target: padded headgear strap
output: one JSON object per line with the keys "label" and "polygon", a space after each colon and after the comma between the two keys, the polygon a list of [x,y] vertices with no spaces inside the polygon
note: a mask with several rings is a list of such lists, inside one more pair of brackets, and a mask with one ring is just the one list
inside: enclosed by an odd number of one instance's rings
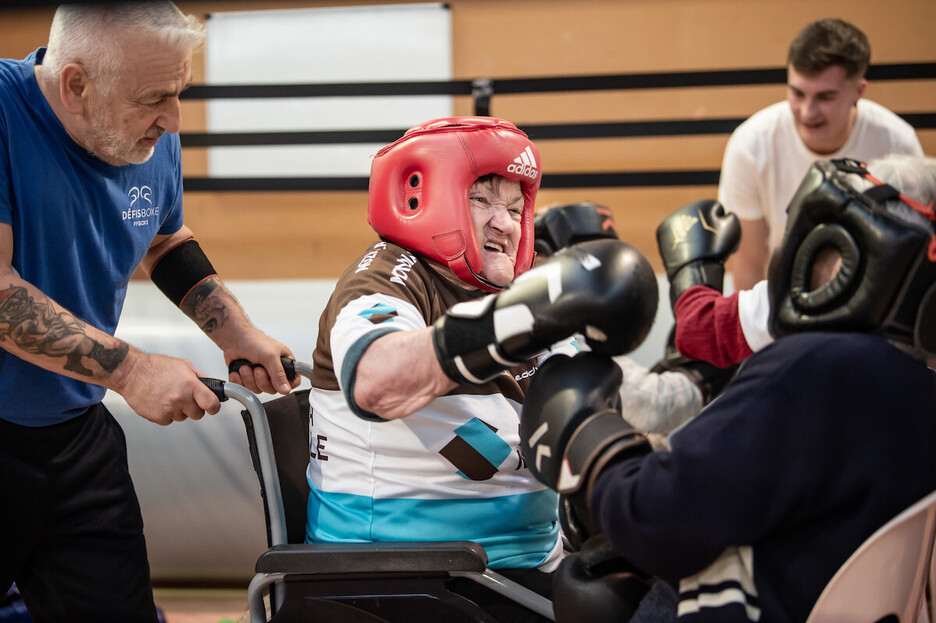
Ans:
{"label": "padded headgear strap", "polygon": [[515,277],[531,267],[533,256],[533,214],[536,195],[540,184],[541,168],[539,152],[524,132],[508,121],[485,117],[454,117],[434,120],[411,128],[398,140],[379,151],[372,161],[368,202],[368,222],[379,235],[414,252],[448,265],[461,281],[490,292],[499,291],[500,287],[481,278],[482,254],[469,207],[469,189],[478,178],[491,174],[520,182],[525,204],[520,222],[521,231],[514,271]]}
{"label": "padded headgear strap", "polygon": [[[808,330],[873,332],[893,340],[911,345],[928,356],[936,356],[936,220],[932,205],[924,206],[870,175],[862,163],[852,160],[817,161],[807,174],[790,204],[786,234],[771,263],[769,278],[770,310],[770,330],[775,337]],[[821,250],[834,248],[841,257],[841,266],[833,279],[813,290],[811,282],[813,267]],[[923,228],[898,218],[887,211],[883,204],[893,199],[899,199],[928,218],[932,226]],[[872,181],[876,185],[864,192],[857,191],[848,180],[853,173]]]}

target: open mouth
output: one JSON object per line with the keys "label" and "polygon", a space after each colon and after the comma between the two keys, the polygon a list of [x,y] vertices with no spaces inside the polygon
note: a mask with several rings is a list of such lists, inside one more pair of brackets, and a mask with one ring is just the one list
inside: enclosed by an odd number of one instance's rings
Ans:
{"label": "open mouth", "polygon": [[484,245],[484,250],[492,252],[501,253],[505,253],[505,247],[499,243],[493,242],[486,242]]}
{"label": "open mouth", "polygon": [[802,122],[801,125],[805,128],[809,130],[816,130],[821,128],[826,125],[824,121],[818,121],[816,122]]}

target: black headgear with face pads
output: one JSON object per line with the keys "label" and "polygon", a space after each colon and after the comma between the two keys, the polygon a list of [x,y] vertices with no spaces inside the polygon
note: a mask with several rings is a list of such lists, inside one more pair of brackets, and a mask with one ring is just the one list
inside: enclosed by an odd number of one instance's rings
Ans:
{"label": "black headgear with face pads", "polygon": [[534,247],[537,254],[548,256],[572,244],[600,238],[619,239],[611,211],[608,207],[592,202],[580,202],[550,208],[543,213],[536,215],[534,219]]}
{"label": "black headgear with face pads", "polygon": [[[875,333],[891,340],[908,344],[930,357],[936,356],[936,220],[932,203],[924,206],[870,175],[862,162],[846,159],[816,162],[807,174],[788,207],[788,222],[784,239],[773,255],[769,271],[770,331],[776,337],[804,331],[849,331]],[[840,269],[830,281],[813,289],[810,282],[817,257],[826,248],[836,249],[842,258]],[[893,215],[884,206],[890,200],[901,200],[928,219],[928,227],[910,223]],[[869,180],[875,185],[863,192],[852,186],[858,175]]]}

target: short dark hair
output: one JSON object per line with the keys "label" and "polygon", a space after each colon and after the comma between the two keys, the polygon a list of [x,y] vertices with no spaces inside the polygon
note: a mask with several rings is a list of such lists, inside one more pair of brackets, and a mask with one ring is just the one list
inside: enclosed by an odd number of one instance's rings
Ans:
{"label": "short dark hair", "polygon": [[828,18],[809,23],[794,39],[789,50],[787,62],[797,71],[808,76],[817,74],[832,66],[840,66],[844,68],[848,78],[863,78],[870,62],[870,44],[866,35],[859,29],[853,25],[840,19]]}

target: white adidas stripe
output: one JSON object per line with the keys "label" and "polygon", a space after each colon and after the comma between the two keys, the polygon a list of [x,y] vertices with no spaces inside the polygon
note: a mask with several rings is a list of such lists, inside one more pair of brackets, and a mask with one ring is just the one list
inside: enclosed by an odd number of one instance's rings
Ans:
{"label": "white adidas stripe", "polygon": [[514,159],[514,162],[520,164],[532,167],[536,167],[537,166],[535,158],[532,151],[528,145],[522,153]]}

